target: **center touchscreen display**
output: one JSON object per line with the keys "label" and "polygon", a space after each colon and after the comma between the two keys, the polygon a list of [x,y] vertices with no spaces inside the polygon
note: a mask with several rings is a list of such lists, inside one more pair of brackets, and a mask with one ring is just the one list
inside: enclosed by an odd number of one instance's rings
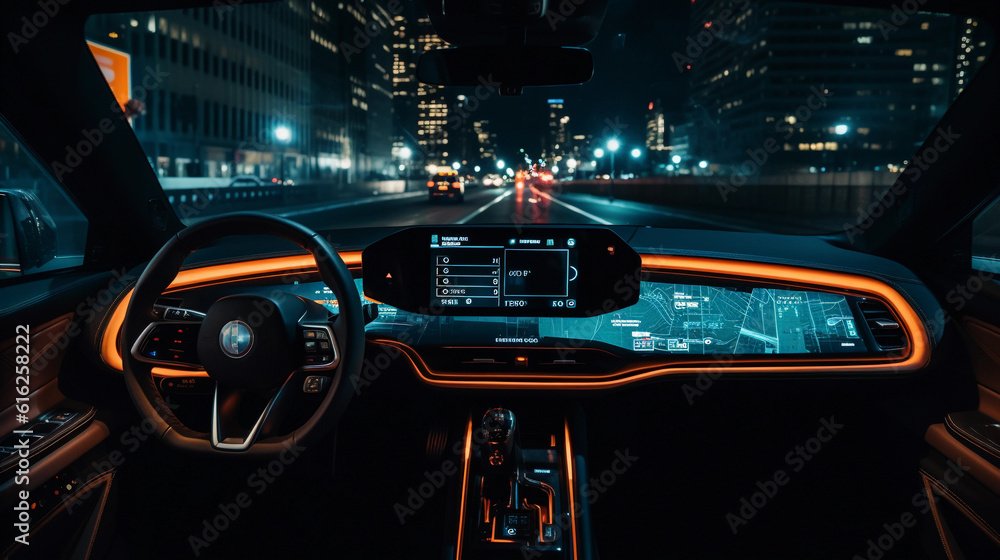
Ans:
{"label": "center touchscreen display", "polygon": [[563,235],[545,236],[521,235],[499,238],[494,235],[470,233],[469,235],[453,234],[430,234],[430,248],[432,283],[431,304],[444,307],[503,308],[575,308],[577,303],[576,296],[579,273],[577,266],[578,254],[575,238]]}
{"label": "center touchscreen display", "polygon": [[368,246],[363,253],[363,277],[366,294],[374,300],[411,312],[434,315],[519,316],[596,316],[626,308],[638,302],[642,273],[640,256],[612,230],[593,227],[550,227],[434,226],[411,228],[397,232]]}

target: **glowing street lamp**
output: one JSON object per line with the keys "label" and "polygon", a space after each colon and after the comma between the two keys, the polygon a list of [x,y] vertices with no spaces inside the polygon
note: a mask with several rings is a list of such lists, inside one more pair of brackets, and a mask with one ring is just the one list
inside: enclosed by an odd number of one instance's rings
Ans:
{"label": "glowing street lamp", "polygon": [[596,158],[602,158],[604,155],[604,150],[600,148],[598,148],[594,150],[594,154]]}
{"label": "glowing street lamp", "polygon": [[504,160],[501,159],[496,162],[496,165],[497,169],[502,170],[506,167],[505,164]]}
{"label": "glowing street lamp", "polygon": [[[287,126],[281,125],[274,128],[274,138],[280,143],[286,146],[290,142],[292,134],[290,129]],[[284,147],[279,155],[280,161],[280,181],[283,186],[285,183],[285,160]]]}
{"label": "glowing street lamp", "polygon": [[461,165],[460,163],[456,161],[457,162],[453,162],[451,166],[456,171],[460,169]]}
{"label": "glowing street lamp", "polygon": [[709,164],[707,161],[703,160],[699,162],[698,166],[702,169],[707,169],[709,165]]}
{"label": "glowing street lamp", "polygon": [[633,158],[639,158],[641,155],[641,150],[637,148],[634,148],[630,153]]}
{"label": "glowing street lamp", "polygon": [[847,134],[849,130],[849,127],[845,124],[842,124],[835,126],[835,133],[838,135],[842,135],[840,136]]}
{"label": "glowing street lamp", "polygon": [[412,151],[408,146],[403,146],[399,151],[399,157],[404,160],[409,160],[412,156]]}
{"label": "glowing street lamp", "polygon": [[682,160],[681,156],[677,155],[673,155],[675,156],[672,156],[671,160],[673,164],[678,165],[680,164]]}

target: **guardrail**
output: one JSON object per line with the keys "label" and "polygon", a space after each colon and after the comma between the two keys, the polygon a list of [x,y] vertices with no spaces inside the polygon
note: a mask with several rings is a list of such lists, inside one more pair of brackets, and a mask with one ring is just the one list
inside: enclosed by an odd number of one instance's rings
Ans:
{"label": "guardrail", "polygon": [[421,190],[425,183],[418,180],[367,181],[348,185],[340,185],[332,183],[309,183],[292,185],[268,184],[257,186],[228,186],[229,179],[204,178],[200,183],[193,177],[190,186],[178,186],[177,181],[167,181],[163,188],[168,201],[182,219],[196,215],[215,214],[243,210],[275,209],[320,202],[329,202],[341,199],[354,199],[378,195]]}
{"label": "guardrail", "polygon": [[622,180],[595,180],[562,181],[554,183],[553,190],[605,196],[664,206],[729,211],[736,209],[765,213],[852,218],[870,207],[876,196],[893,184],[898,175],[886,172],[853,172],[849,173],[797,174],[755,178],[744,183],[741,179],[728,176],[710,177],[657,177]]}

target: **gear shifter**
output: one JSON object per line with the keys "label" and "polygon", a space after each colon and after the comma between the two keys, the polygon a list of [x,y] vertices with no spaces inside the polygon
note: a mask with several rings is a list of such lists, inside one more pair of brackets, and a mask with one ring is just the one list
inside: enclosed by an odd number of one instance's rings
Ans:
{"label": "gear shifter", "polygon": [[487,446],[483,454],[484,470],[487,475],[508,476],[516,480],[519,454],[520,449],[515,416],[509,409],[495,408],[487,411],[482,420],[482,429],[486,439]]}
{"label": "gear shifter", "polygon": [[527,449],[521,447],[521,429],[513,412],[504,408],[491,408],[483,415],[477,440],[484,442],[479,446],[480,462],[478,472],[473,475],[478,496],[478,510],[472,517],[480,545],[490,547],[527,547],[533,552],[550,552],[561,554],[564,544],[557,525],[567,507],[559,493],[561,474],[554,435],[545,438],[549,445],[540,443],[537,432],[526,432],[528,442],[534,442],[534,447]]}

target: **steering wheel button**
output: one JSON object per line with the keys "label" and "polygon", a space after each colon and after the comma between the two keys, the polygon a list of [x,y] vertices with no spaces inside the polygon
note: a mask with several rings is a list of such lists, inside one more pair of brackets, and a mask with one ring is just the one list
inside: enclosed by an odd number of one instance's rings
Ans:
{"label": "steering wheel button", "polygon": [[316,341],[305,341],[304,346],[306,351],[315,351],[316,349]]}

